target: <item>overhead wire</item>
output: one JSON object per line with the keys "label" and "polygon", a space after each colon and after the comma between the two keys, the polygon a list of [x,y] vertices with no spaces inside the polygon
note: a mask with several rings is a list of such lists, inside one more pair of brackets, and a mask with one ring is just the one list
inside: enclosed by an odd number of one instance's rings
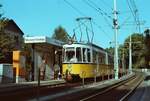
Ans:
{"label": "overhead wire", "polygon": [[[69,2],[70,1],[65,0],[63,1],[67,4],[77,12],[81,15],[84,16],[86,15],[83,13]],[[94,25],[98,26],[96,27],[99,28],[104,34],[105,32],[105,36],[106,34],[108,38],[109,35],[102,29],[102,27],[92,20]],[[109,38],[111,39],[110,36]]]}
{"label": "overhead wire", "polygon": [[129,18],[128,16],[120,26],[121,29],[127,22],[131,17],[130,15]]}
{"label": "overhead wire", "polygon": [[85,14],[78,9],[69,2],[66,0],[64,0],[64,2],[74,9],[74,10],[83,16],[85,16]]}
{"label": "overhead wire", "polygon": [[[97,11],[104,17],[105,22],[107,22],[107,23],[109,27],[112,28],[112,26],[107,19],[108,18],[112,20],[113,18],[107,14],[105,11],[103,11],[102,9],[98,7],[99,6],[92,1],[91,0],[88,0],[89,2],[91,2],[89,3],[86,0],[83,0],[86,4],[89,5],[91,8],[95,9]],[[102,29],[102,27],[98,25],[95,21],[93,21],[93,24],[96,25],[98,28],[101,29],[103,33],[105,33],[107,35],[107,37],[109,37],[111,39],[111,37],[105,32],[105,30]],[[94,6],[90,5],[93,4]],[[92,3],[90,4],[90,3]],[[95,8],[95,7],[97,7]],[[106,15],[104,16],[104,15]],[[105,17],[105,16],[107,16]],[[106,17],[108,17],[106,18]],[[94,6],[95,6],[95,7]]]}
{"label": "overhead wire", "polygon": [[135,13],[136,25],[136,30],[139,24],[137,23],[139,23],[138,20],[137,14],[138,10],[137,10],[134,0],[130,0],[131,5],[133,10],[134,15]]}
{"label": "overhead wire", "polygon": [[129,3],[129,0],[125,0],[127,1],[127,4],[130,10],[136,24],[137,26],[138,24],[136,16],[136,13],[134,12],[134,8],[131,7],[133,7],[133,3],[131,6],[131,0]]}
{"label": "overhead wire", "polygon": [[[69,2],[70,1],[64,0],[64,2],[72,8],[81,15],[84,16],[86,15],[83,13],[78,9]],[[78,27],[80,30],[81,35],[80,38],[80,42],[82,38],[82,31],[80,25],[80,23]],[[75,33],[75,29],[73,29],[74,35]]]}
{"label": "overhead wire", "polygon": [[94,21],[92,21],[94,25],[98,27],[100,30],[101,28],[101,31],[108,37],[110,38],[108,39],[112,39],[112,37],[110,37],[110,35],[106,33],[107,32],[103,29],[102,29],[103,28]]}
{"label": "overhead wire", "polygon": [[[108,26],[112,28],[112,27],[109,21],[106,19],[109,18],[109,19],[113,20],[112,19],[111,16],[108,16],[109,15],[100,8],[93,2],[89,0],[88,1],[84,0],[82,0],[83,2],[87,4],[87,5],[95,10],[99,13],[102,15],[100,16],[104,16],[103,17],[106,22]],[[106,18],[106,15],[107,17],[107,18]],[[90,3],[89,4],[89,2],[90,2]]]}
{"label": "overhead wire", "polygon": [[136,23],[136,17],[134,12],[130,4],[129,0],[125,0],[127,1],[127,4],[130,10],[133,17]]}
{"label": "overhead wire", "polygon": [[107,3],[103,0],[98,0],[100,1],[106,6],[108,7],[106,8],[110,8],[113,12],[113,8]]}
{"label": "overhead wire", "polygon": [[88,1],[94,5],[96,7],[98,7],[96,8],[100,11],[106,16],[110,19],[112,20],[113,18],[103,10],[95,3],[93,1],[89,0]]}
{"label": "overhead wire", "polygon": [[135,0],[131,0],[132,5],[135,12],[136,19],[138,28],[139,28],[139,33],[141,33],[140,23],[138,10],[136,4],[135,5]]}

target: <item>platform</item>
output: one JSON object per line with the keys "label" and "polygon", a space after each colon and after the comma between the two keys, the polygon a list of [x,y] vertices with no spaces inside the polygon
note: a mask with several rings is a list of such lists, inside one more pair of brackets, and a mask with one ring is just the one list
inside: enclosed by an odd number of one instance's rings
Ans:
{"label": "platform", "polygon": [[[24,88],[35,87],[39,84],[38,83],[37,81],[32,81],[34,82],[27,82],[15,83],[1,84],[0,85],[0,93],[6,92],[14,90],[23,89]],[[52,80],[44,81],[40,81],[40,86],[52,85],[56,85],[65,83],[65,80],[61,79],[59,80]]]}

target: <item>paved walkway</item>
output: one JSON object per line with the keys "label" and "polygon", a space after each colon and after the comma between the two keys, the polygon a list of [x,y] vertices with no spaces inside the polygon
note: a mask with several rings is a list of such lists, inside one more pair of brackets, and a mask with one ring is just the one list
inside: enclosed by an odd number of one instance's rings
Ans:
{"label": "paved walkway", "polygon": [[38,98],[40,99],[36,100],[38,99],[34,98],[27,101],[36,101],[40,100],[41,101],[49,101],[58,97],[59,97],[70,94],[77,92],[88,90],[92,90],[93,88],[96,89],[101,89],[112,85],[117,83],[130,77],[134,75],[134,74],[126,76],[125,76],[117,80],[113,79],[103,81],[95,83],[82,86],[74,87],[73,88],[66,91],[66,89],[64,92],[60,92],[56,94],[49,95],[40,97]]}
{"label": "paved walkway", "polygon": [[[26,82],[14,83],[0,84],[0,93],[4,92],[13,91],[13,90],[25,88],[37,86],[38,84],[38,82],[37,81],[33,81],[31,82]],[[40,86],[51,85],[55,85],[65,83],[65,80],[49,80],[47,81],[40,81]]]}
{"label": "paved walkway", "polygon": [[[59,80],[46,80],[48,81],[43,80],[45,81],[41,80],[40,83],[42,85],[53,85],[63,83],[65,83],[65,80],[61,79]],[[37,84],[39,82],[35,81],[31,81],[33,82],[21,82],[18,84]]]}

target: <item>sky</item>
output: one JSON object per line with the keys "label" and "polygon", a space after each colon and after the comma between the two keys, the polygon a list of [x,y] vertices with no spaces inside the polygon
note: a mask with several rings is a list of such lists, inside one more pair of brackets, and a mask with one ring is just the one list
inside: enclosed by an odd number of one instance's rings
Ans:
{"label": "sky", "polygon": [[[14,20],[20,28],[24,33],[25,35],[23,36],[46,36],[51,37],[54,32],[54,29],[58,27],[58,26],[62,26],[67,31],[69,35],[73,36],[73,29],[76,28],[75,32],[78,40],[79,38],[80,40],[81,33],[80,35],[80,31],[78,27],[78,23],[75,18],[84,17],[91,17],[92,19],[92,24],[93,28],[94,36],[93,42],[98,45],[104,48],[108,47],[113,46],[114,36],[114,32],[112,20],[113,16],[113,0],[0,0],[0,4],[4,5],[1,11],[5,14],[3,16]],[[118,23],[120,27],[119,31],[118,32],[118,41],[121,45],[124,41],[131,33],[138,32],[137,28],[134,23],[134,19],[129,7],[127,1],[134,1],[132,0],[117,0],[117,9],[119,13],[118,16]],[[143,22],[145,23],[141,25],[141,32],[143,32],[145,28],[150,27],[150,16],[149,12],[150,6],[149,7],[150,1],[150,0],[134,0],[136,5],[136,7],[138,10],[139,18],[142,24]],[[80,22],[85,23],[85,24],[81,26],[83,34],[83,40],[87,38],[85,27],[85,25],[89,28],[88,32],[91,38],[91,30],[90,23],[84,20]],[[95,10],[94,8],[98,9],[100,10]],[[109,43],[111,42],[112,44]]]}

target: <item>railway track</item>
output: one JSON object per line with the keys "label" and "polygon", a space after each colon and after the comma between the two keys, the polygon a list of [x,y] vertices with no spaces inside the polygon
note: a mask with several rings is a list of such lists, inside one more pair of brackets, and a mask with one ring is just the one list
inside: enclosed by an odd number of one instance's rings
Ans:
{"label": "railway track", "polygon": [[[59,83],[55,84],[51,83],[52,84],[48,83],[41,83],[41,84],[38,88],[38,84],[36,83],[32,84],[28,83],[24,84],[18,84],[10,85],[12,84],[8,85],[0,86],[0,99],[6,101],[14,100],[15,101],[25,101],[29,99],[36,98],[38,98],[42,96],[55,94],[59,92],[63,92],[63,91],[67,90],[67,91],[74,87],[82,86],[82,83],[80,82],[76,82],[78,83]],[[92,82],[85,82],[85,85],[90,83]]]}
{"label": "railway track", "polygon": [[[66,83],[56,83],[58,84],[53,83],[49,84],[51,83],[41,83],[41,84],[38,88],[38,84],[36,83],[32,84],[28,83],[24,84],[20,84],[8,85],[3,87],[3,86],[1,87],[0,85],[0,99],[4,101],[11,101],[9,100],[18,101],[27,101],[29,99],[34,99],[34,98],[36,99],[42,96],[51,95],[65,91],[69,91],[71,89],[75,87],[82,86],[82,83],[80,82],[72,83],[68,83],[64,82]],[[94,82],[85,82],[85,86],[87,84],[93,83]]]}
{"label": "railway track", "polygon": [[[115,80],[116,83],[112,83],[112,85],[110,85],[106,83],[102,83],[98,86],[93,87],[78,91],[79,92],[68,93],[68,91],[66,91],[66,95],[60,96],[56,98],[52,99],[51,96],[47,97],[47,100],[41,100],[44,101],[124,101],[124,99],[126,99],[131,93],[135,89],[134,85],[136,84],[136,88],[137,86],[143,79],[142,77],[141,79],[141,75],[139,76],[135,76],[137,75],[130,77],[129,78],[122,81],[123,80],[119,81],[116,82]],[[131,88],[127,88],[130,86]],[[101,86],[104,85],[104,87]],[[110,80],[109,82],[111,82]],[[132,89],[132,91],[130,90]],[[137,82],[138,81],[140,82]]]}
{"label": "railway track", "polygon": [[[66,83],[54,85],[44,85],[37,88],[37,85],[32,86],[34,87],[25,88],[27,87],[20,89],[13,90],[10,92],[0,93],[0,99],[4,101],[8,101],[12,100],[17,101],[26,101],[30,99],[36,99],[44,97],[42,96],[47,96],[47,95],[51,96],[51,99],[50,98],[46,98],[49,100],[47,100],[46,101],[79,101],[79,100],[84,101],[98,101],[92,99],[97,99],[98,96],[101,96],[108,92],[113,91],[113,89],[117,89],[117,88],[122,85],[129,86],[126,83],[130,80],[136,79],[135,76],[128,80],[122,81],[117,83],[112,86],[100,89],[90,88],[86,90],[81,90],[79,89],[82,89],[82,83]],[[62,92],[66,92],[65,94],[57,97],[57,96],[52,97],[54,95],[58,95]],[[117,101],[115,100],[102,100],[105,101]],[[73,91],[74,90],[76,89],[77,87],[79,90]],[[46,100],[42,100],[39,100],[42,101]],[[127,96],[131,94],[126,95]],[[71,92],[73,93],[68,93]],[[91,95],[93,96],[88,96]],[[119,100],[122,101],[124,100]],[[107,96],[109,96],[108,94]]]}
{"label": "railway track", "polygon": [[84,98],[80,99],[80,101],[98,101],[98,99],[102,101],[126,101],[128,98],[133,92],[137,87],[143,80],[144,79],[140,76],[142,75],[135,77],[136,78],[132,78],[128,80],[117,84],[112,86],[113,87],[110,87],[102,91],[89,96]]}

